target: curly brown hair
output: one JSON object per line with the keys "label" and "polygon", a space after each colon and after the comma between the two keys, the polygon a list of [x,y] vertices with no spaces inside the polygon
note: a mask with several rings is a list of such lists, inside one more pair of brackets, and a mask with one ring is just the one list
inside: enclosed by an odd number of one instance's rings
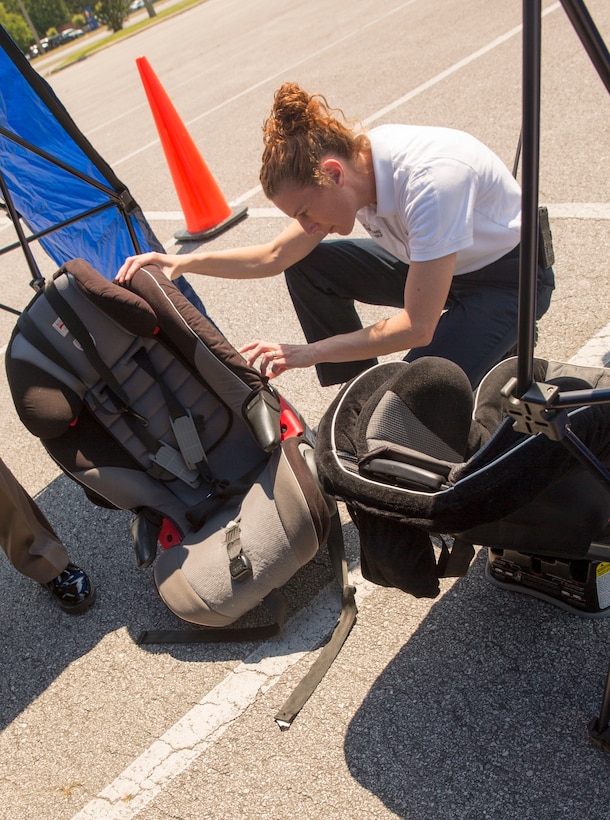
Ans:
{"label": "curly brown hair", "polygon": [[359,152],[369,148],[369,141],[364,133],[355,133],[353,126],[346,123],[343,113],[337,109],[331,109],[324,96],[317,94],[310,95],[293,82],[286,82],[275,92],[272,110],[263,127],[264,147],[260,179],[265,195],[271,200],[286,183],[300,187],[325,184],[326,177],[319,164],[327,156],[332,155],[347,160],[355,159]]}

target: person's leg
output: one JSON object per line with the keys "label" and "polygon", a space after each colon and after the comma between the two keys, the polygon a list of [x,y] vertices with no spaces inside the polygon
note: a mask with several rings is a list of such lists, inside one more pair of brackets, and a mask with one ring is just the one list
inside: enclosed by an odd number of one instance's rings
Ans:
{"label": "person's leg", "polygon": [[22,574],[41,584],[45,584],[57,576],[65,569],[69,562],[67,551],[43,513],[0,458],[0,545],[15,568]]}
{"label": "person's leg", "polygon": [[75,614],[83,611],[94,603],[96,596],[95,588],[86,573],[79,567],[69,562],[67,551],[43,513],[0,458],[0,546],[17,571],[48,588],[59,606],[66,612]]}
{"label": "person's leg", "polygon": [[[423,356],[439,356],[452,360],[464,370],[475,388],[486,373],[506,355],[516,343],[518,332],[519,274],[519,254],[517,249],[483,270],[455,277],[450,293],[447,309],[441,318],[433,339],[430,345],[411,350],[404,359],[411,362]],[[549,307],[554,281],[552,269],[545,271],[538,270],[537,302],[537,318],[541,317]]]}
{"label": "person's leg", "polygon": [[[324,241],[305,258],[285,271],[287,286],[306,339],[310,343],[338,334],[347,333],[361,329],[362,324],[353,302],[400,308],[404,303],[404,289],[408,266],[395,258],[371,239]],[[362,361],[339,363],[322,363],[316,367],[320,384],[324,386],[346,382],[376,363],[375,358]]]}
{"label": "person's leg", "polygon": [[474,389],[486,373],[503,358],[515,343],[517,338],[518,289],[504,286],[490,286],[486,283],[473,283],[471,288],[463,281],[458,288],[446,312],[442,315],[431,343],[427,346],[413,349],[405,356],[405,361],[413,361],[424,356],[436,356],[448,359],[459,365],[467,375]]}

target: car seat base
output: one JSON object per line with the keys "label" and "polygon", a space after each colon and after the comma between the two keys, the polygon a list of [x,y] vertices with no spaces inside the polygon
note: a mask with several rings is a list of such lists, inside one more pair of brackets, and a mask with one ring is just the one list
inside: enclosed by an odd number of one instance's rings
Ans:
{"label": "car seat base", "polygon": [[511,550],[494,549],[488,549],[488,561],[486,567],[486,577],[494,585],[506,590],[531,595],[579,616],[590,618],[601,618],[610,616],[610,562],[583,560],[564,560],[530,555]]}

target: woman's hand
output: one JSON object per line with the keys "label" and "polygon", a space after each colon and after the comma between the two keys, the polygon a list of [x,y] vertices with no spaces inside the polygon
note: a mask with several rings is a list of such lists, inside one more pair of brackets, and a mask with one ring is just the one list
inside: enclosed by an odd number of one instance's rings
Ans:
{"label": "woman's hand", "polygon": [[314,358],[311,346],[307,344],[301,345],[292,345],[273,343],[258,340],[243,346],[238,352],[244,355],[249,366],[254,366],[257,361],[261,374],[271,379],[277,377],[287,370],[295,368],[302,368],[309,367],[315,364]]}
{"label": "woman's hand", "polygon": [[118,284],[124,284],[128,283],[139,269],[148,266],[156,266],[166,275],[168,279],[172,280],[180,276],[182,272],[178,267],[179,263],[183,262],[184,258],[177,255],[169,255],[156,252],[149,252],[143,254],[132,256],[127,258],[119,270],[114,281]]}

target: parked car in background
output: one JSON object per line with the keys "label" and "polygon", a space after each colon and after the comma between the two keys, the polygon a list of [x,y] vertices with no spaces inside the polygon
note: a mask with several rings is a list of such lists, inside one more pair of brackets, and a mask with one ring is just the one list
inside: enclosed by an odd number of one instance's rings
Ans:
{"label": "parked car in background", "polygon": [[[82,29],[69,28],[49,37],[44,37],[40,39],[40,45],[42,48],[42,54],[46,52],[68,43],[86,34]],[[39,49],[37,44],[33,44],[29,49],[29,57],[35,57],[39,55]]]}
{"label": "parked car in background", "polygon": [[44,38],[40,41],[45,51],[49,51],[53,49],[58,47],[63,44],[63,39],[62,35],[58,33],[49,37]]}
{"label": "parked car in background", "polygon": [[71,28],[65,30],[60,33],[61,39],[62,37],[62,42],[69,42],[80,37],[84,35],[85,32],[79,28],[75,29]]}

